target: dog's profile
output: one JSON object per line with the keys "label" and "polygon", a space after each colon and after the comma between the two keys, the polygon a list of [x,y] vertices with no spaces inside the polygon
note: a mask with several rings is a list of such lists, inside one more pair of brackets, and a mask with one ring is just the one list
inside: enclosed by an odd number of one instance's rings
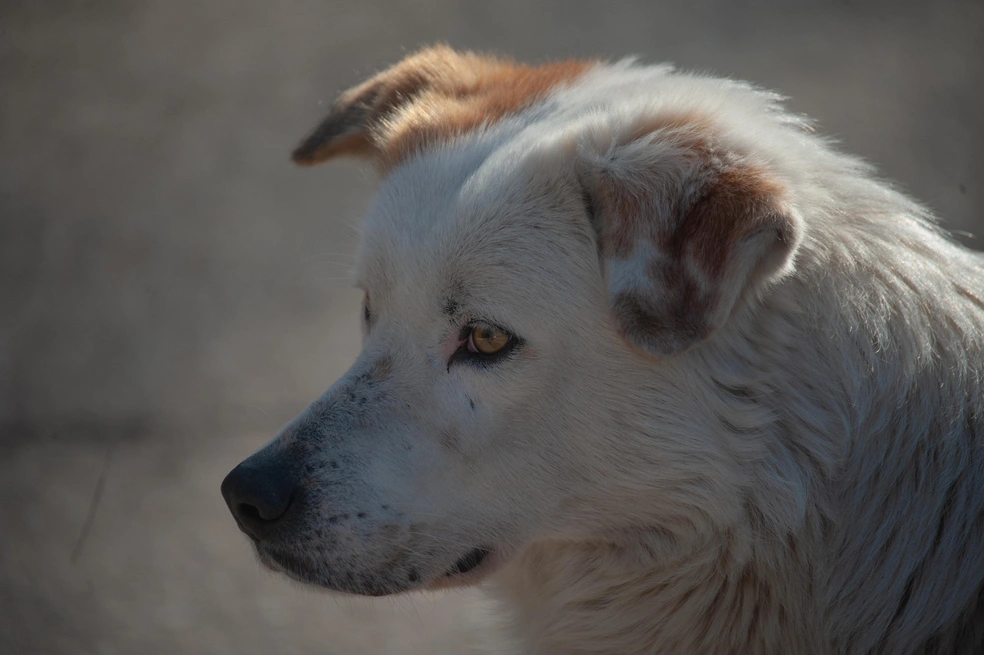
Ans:
{"label": "dog's profile", "polygon": [[938,230],[927,210],[873,177],[867,165],[834,150],[804,119],[784,111],[777,96],[739,83],[624,62],[569,62],[536,67],[436,46],[420,52],[341,95],[329,114],[293,154],[305,166],[347,154],[371,158],[384,180],[364,224],[356,275],[365,296],[363,350],[348,373],[223,482],[223,495],[265,564],[298,580],[356,594],[383,595],[485,582],[509,614],[521,652],[533,654],[984,653],[984,260]]}

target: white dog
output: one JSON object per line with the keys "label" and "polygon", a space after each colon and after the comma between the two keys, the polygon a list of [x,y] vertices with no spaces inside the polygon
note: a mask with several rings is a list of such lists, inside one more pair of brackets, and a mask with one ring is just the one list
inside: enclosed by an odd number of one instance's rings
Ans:
{"label": "white dog", "polygon": [[984,261],[938,230],[927,210],[873,178],[867,166],[834,150],[800,117],[784,112],[777,97],[743,84],[628,63],[574,62],[535,67],[438,47],[422,51],[345,93],[293,157],[305,165],[348,154],[371,157],[385,178],[365,223],[356,275],[365,293],[364,348],[349,372],[265,448],[231,472],[222,492],[264,563],[297,579],[342,591],[378,595],[488,582],[510,614],[522,653],[984,653]]}

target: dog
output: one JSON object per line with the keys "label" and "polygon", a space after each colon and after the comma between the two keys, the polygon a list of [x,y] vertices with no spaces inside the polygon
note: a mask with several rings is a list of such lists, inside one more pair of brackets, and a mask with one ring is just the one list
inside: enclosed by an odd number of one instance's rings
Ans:
{"label": "dog", "polygon": [[264,448],[244,461],[222,482],[222,494],[264,565],[298,580],[342,592],[376,596],[486,584],[507,615],[520,652],[529,654],[778,653],[984,653],[984,260],[950,239],[926,209],[874,177],[870,166],[837,151],[806,119],[783,110],[780,97],[745,84],[634,62],[571,61],[534,66],[439,46],[422,50],[344,93],[292,157],[305,167],[346,155],[368,158],[383,178],[364,223],[355,278],[364,293],[362,350],[350,370]]}

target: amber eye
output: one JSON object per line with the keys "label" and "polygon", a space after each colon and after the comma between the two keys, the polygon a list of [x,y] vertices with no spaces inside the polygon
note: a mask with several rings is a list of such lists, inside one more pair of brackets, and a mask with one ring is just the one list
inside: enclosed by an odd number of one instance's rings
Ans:
{"label": "amber eye", "polygon": [[470,349],[484,355],[491,355],[501,351],[504,347],[510,343],[513,337],[509,333],[502,331],[480,326],[476,326],[469,335],[469,345]]}

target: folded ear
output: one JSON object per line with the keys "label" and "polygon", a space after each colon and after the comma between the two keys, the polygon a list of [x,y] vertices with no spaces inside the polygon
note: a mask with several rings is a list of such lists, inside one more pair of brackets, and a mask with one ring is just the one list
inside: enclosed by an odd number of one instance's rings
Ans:
{"label": "folded ear", "polygon": [[371,157],[383,170],[391,167],[408,155],[432,143],[451,138],[492,123],[531,104],[559,84],[570,82],[593,64],[586,62],[571,61],[531,67],[508,60],[465,52],[457,52],[446,46],[436,46],[422,50],[342,94],[319,125],[293,152],[293,160],[300,165],[314,165],[341,155]]}
{"label": "folded ear", "polygon": [[705,121],[676,118],[652,121],[612,132],[598,131],[580,147],[579,175],[589,200],[616,325],[628,342],[652,356],[672,356],[708,338],[726,322],[739,301],[788,272],[801,234],[801,220],[788,201],[785,184],[762,165],[726,147]]}
{"label": "folded ear", "polygon": [[294,150],[292,157],[297,164],[314,165],[340,155],[372,156],[377,148],[374,139],[374,132],[382,122],[408,104],[417,96],[430,88],[464,84],[472,69],[478,67],[480,58],[461,55],[444,46],[436,46],[415,54],[341,94],[320,124]]}

